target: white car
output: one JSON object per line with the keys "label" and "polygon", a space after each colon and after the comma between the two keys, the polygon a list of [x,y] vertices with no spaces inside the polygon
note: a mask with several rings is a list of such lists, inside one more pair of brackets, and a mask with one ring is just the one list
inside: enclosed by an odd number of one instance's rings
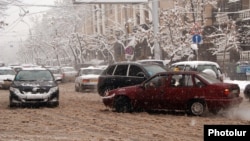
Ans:
{"label": "white car", "polygon": [[60,73],[60,69],[55,67],[48,67],[47,69],[51,71],[54,77],[57,82],[61,82],[63,77],[64,76]]}
{"label": "white car", "polygon": [[177,62],[172,64],[171,63],[170,70],[175,71],[193,71],[204,72],[213,76],[222,81],[223,81],[223,74],[219,65],[217,62],[207,61],[179,61],[181,62]]}
{"label": "white car", "polygon": [[60,68],[60,72],[62,76],[62,82],[74,82],[77,72],[74,67],[68,67],[70,66],[66,67],[62,67]]}
{"label": "white car", "polygon": [[77,74],[75,81],[75,91],[78,92],[82,92],[88,90],[92,90],[92,91],[97,89],[98,79],[99,75],[103,72],[104,69],[99,67],[89,67],[85,68],[80,68]]}
{"label": "white car", "polygon": [[0,88],[3,89],[8,89],[15,76],[16,73],[12,68],[8,67],[0,67]]}

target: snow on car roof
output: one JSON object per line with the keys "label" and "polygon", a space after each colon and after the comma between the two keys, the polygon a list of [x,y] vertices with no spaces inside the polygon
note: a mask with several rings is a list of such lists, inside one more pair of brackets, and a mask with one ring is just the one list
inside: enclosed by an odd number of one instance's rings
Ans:
{"label": "snow on car roof", "polygon": [[210,61],[180,61],[182,62],[177,62],[172,64],[172,66],[179,65],[189,65],[193,67],[195,67],[202,64],[212,64],[217,66],[218,67],[219,67],[218,63]]}
{"label": "snow on car roof", "polygon": [[170,61],[171,60],[167,60],[153,59],[141,59],[143,60],[138,60],[135,62],[163,62],[164,64],[165,65],[169,63]]}
{"label": "snow on car roof", "polygon": [[94,69],[103,70],[103,69],[99,67],[90,66],[88,67],[80,68],[81,70],[90,69]]}
{"label": "snow on car roof", "polygon": [[8,67],[0,67],[0,70],[14,70],[12,68]]}
{"label": "snow on car roof", "polygon": [[21,70],[48,70],[48,69],[40,67],[33,67],[29,68],[24,68]]}

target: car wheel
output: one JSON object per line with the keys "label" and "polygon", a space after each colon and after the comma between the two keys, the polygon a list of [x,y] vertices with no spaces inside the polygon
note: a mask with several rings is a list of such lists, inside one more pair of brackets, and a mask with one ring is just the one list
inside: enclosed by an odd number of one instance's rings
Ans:
{"label": "car wheel", "polygon": [[83,89],[81,85],[79,85],[79,92],[83,92]]}
{"label": "car wheel", "polygon": [[54,108],[59,106],[59,101],[56,102],[48,103],[48,107],[53,108]]}
{"label": "car wheel", "polygon": [[9,100],[9,107],[11,108],[16,107],[16,104],[12,102],[12,97],[10,97]]}
{"label": "car wheel", "polygon": [[193,115],[197,116],[201,116],[205,111],[205,104],[201,101],[192,101],[189,106],[189,112]]}
{"label": "car wheel", "polygon": [[132,112],[132,108],[130,100],[126,97],[125,97],[119,96],[121,97],[117,97],[115,100],[114,107],[116,112],[122,113],[121,112],[123,113]]}
{"label": "car wheel", "polygon": [[100,88],[100,92],[99,95],[103,97],[107,91],[112,90],[112,88],[110,87],[105,87],[101,89]]}
{"label": "car wheel", "polygon": [[75,91],[78,92],[79,92],[79,86],[78,88],[76,83],[75,86]]}

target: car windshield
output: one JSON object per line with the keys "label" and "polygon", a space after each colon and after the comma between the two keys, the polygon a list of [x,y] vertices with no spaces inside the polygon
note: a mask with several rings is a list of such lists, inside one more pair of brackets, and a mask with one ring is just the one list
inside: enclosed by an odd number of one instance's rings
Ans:
{"label": "car windshield", "polygon": [[198,75],[202,78],[206,80],[209,84],[220,83],[222,82],[214,77],[211,77],[211,75],[204,73],[199,73]]}
{"label": "car windshield", "polygon": [[53,79],[53,77],[49,71],[45,70],[21,70],[23,71],[18,71],[20,72],[16,75],[15,80],[16,81],[38,81],[36,80],[41,81],[52,81]]}
{"label": "car windshield", "polygon": [[217,67],[214,65],[205,64],[201,65],[198,65],[197,67],[197,71],[201,72],[202,71],[206,69],[210,69],[217,73],[218,73]]}
{"label": "car windshield", "polygon": [[100,69],[83,69],[85,70],[81,70],[81,75],[86,75],[93,74],[97,74],[97,75],[101,74],[102,70]]}
{"label": "car windshield", "polygon": [[0,75],[15,75],[15,71],[13,70],[0,70]]}
{"label": "car windshield", "polygon": [[152,76],[157,73],[161,72],[165,72],[167,71],[163,68],[157,65],[145,65],[144,67],[149,74],[151,76]]}

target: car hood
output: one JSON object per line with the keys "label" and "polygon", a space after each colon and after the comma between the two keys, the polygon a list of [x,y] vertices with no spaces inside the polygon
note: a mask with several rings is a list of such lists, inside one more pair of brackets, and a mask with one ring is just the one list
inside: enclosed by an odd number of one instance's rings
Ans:
{"label": "car hood", "polygon": [[13,87],[13,85],[17,87],[51,87],[56,86],[56,83],[52,81],[14,81],[12,85]]}
{"label": "car hood", "polygon": [[140,85],[142,84],[138,84],[136,85],[123,87],[115,89],[108,91],[108,95],[106,96],[109,96],[118,94],[121,95],[119,94],[132,95],[130,96],[135,95],[133,94],[137,92],[135,91],[141,90],[137,88],[142,86]]}
{"label": "car hood", "polygon": [[6,79],[13,80],[15,76],[15,75],[0,75],[0,80],[8,80]]}

